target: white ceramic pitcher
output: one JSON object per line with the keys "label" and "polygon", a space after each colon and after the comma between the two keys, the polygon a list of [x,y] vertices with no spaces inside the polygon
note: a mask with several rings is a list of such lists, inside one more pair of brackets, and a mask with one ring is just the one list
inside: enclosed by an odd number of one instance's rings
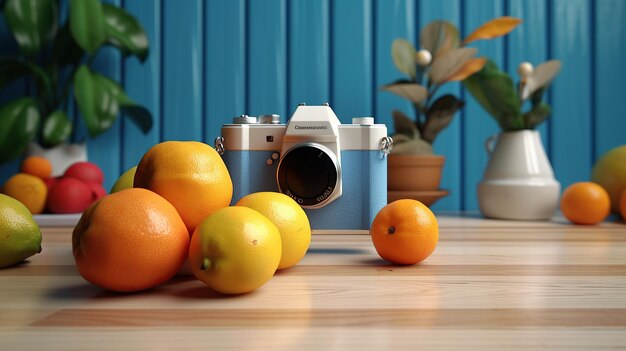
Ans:
{"label": "white ceramic pitcher", "polygon": [[503,219],[526,220],[543,220],[550,219],[554,214],[558,205],[560,190],[560,184],[554,177],[553,171],[544,149],[539,133],[533,130],[521,130],[523,131],[504,132],[486,139],[485,146],[490,155],[490,159],[482,180],[478,186],[478,200],[480,209],[485,217]]}

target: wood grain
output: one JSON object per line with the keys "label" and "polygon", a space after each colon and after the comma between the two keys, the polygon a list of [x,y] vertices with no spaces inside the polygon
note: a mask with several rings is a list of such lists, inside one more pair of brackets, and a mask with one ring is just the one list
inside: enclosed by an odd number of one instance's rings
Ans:
{"label": "wood grain", "polygon": [[401,328],[414,327],[459,327],[477,329],[498,329],[514,327],[626,327],[626,309],[447,309],[443,310],[435,309],[321,309],[310,311],[305,310],[229,309],[196,310],[182,309],[64,309],[33,323],[33,326],[54,327],[160,327],[179,326],[202,327],[251,327],[264,328],[287,327],[393,327]]}
{"label": "wood grain", "polygon": [[89,284],[78,275],[71,253],[71,228],[44,228],[43,252],[25,263],[0,271],[0,350],[44,349],[53,350],[82,349],[184,350],[206,349],[302,350],[335,349],[455,349],[498,350],[514,348],[529,349],[621,349],[626,347],[626,227],[624,223],[606,223],[600,226],[571,226],[559,221],[542,223],[489,221],[471,217],[439,216],[441,233],[439,244],[433,256],[421,264],[412,266],[391,265],[378,257],[367,235],[315,235],[308,253],[298,266],[279,272],[264,286],[253,293],[231,297],[217,294],[192,277],[177,277],[162,286],[135,294],[120,294],[105,291]]}

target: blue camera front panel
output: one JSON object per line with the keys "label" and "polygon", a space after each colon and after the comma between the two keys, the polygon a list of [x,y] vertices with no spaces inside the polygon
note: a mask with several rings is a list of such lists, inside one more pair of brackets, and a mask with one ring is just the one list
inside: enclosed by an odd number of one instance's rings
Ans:
{"label": "blue camera front panel", "polygon": [[[278,192],[278,187],[276,181],[276,172],[278,164],[278,160],[273,160],[271,156],[277,151],[226,151],[222,156],[225,163],[229,171],[233,184],[233,195],[231,205],[233,205],[243,197],[251,193],[267,191]],[[269,159],[273,161],[271,165],[267,163]]]}
{"label": "blue camera front panel", "polygon": [[381,152],[377,150],[345,150],[341,152],[342,180],[342,196],[326,206],[319,209],[305,209],[313,229],[323,229],[368,230],[376,214],[387,204],[387,158],[382,156]]}
{"label": "blue camera front panel", "polygon": [[[312,229],[331,230],[337,229],[352,230],[368,230],[375,216],[387,203],[387,160],[379,150],[343,150],[341,156],[342,196],[326,206],[319,209],[305,209],[311,224]],[[229,170],[233,183],[233,198],[231,204],[235,204],[239,199],[251,193],[266,191],[278,191],[276,180],[276,173],[278,160],[274,160],[271,165],[267,165],[274,151],[228,151],[224,153],[223,158]]]}

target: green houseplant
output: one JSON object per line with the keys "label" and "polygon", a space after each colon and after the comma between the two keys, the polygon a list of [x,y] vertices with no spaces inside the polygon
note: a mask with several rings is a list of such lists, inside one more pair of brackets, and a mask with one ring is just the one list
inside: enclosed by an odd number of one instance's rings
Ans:
{"label": "green houseplant", "polygon": [[[500,70],[494,62],[488,61],[482,69],[464,81],[464,86],[486,111],[496,120],[502,131],[506,132],[519,130],[532,129],[544,122],[551,112],[550,106],[543,101],[544,92],[561,69],[561,61],[551,60],[539,65],[535,68],[528,62],[521,63],[518,69],[520,80],[516,87],[509,74]],[[524,113],[523,106],[526,101],[530,101],[530,108]]]}
{"label": "green houseplant", "polygon": [[131,99],[117,82],[95,71],[92,66],[95,58],[103,47],[110,46],[119,50],[126,57],[135,56],[142,62],[148,57],[149,47],[147,35],[136,18],[121,8],[110,4],[104,4],[97,0],[69,0],[69,15],[66,23],[59,23],[60,4],[55,0],[38,0],[34,1],[6,0],[1,4],[4,18],[19,47],[19,53],[13,56],[0,58],[0,89],[4,89],[11,81],[24,78],[29,86],[29,95],[19,98],[0,107],[0,163],[13,159],[21,155],[32,141],[51,148],[69,140],[76,141],[78,113],[70,113],[70,106],[75,101],[90,137],[96,137],[111,127],[119,114],[123,113],[145,133],[152,127],[152,116],[148,110]]}
{"label": "green houseplant", "polygon": [[405,197],[415,197],[428,204],[448,193],[439,189],[443,164],[445,160],[444,156],[434,155],[432,145],[438,134],[451,123],[457,111],[464,106],[464,102],[452,94],[436,95],[440,88],[450,82],[461,81],[481,70],[487,62],[486,58],[476,57],[477,49],[465,46],[477,40],[491,39],[505,35],[514,29],[522,20],[511,17],[500,17],[485,23],[461,41],[458,28],[449,22],[438,20],[427,24],[420,33],[420,42],[421,50],[417,50],[410,42],[404,39],[396,39],[392,44],[391,53],[394,64],[406,77],[384,86],[382,90],[393,93],[411,102],[415,117],[411,118],[399,110],[394,110],[392,114],[394,123],[395,133],[392,137],[395,144],[388,160],[388,178],[389,200]]}
{"label": "green houseplant", "polygon": [[[482,213],[487,217],[503,219],[528,220],[540,220],[552,218],[558,204],[560,185],[555,178],[538,132],[533,129],[548,118],[551,112],[550,106],[543,101],[544,92],[560,70],[561,63],[553,59],[534,68],[529,62],[522,63],[518,69],[520,80],[517,86],[506,72],[501,71],[493,62],[489,62],[479,71],[464,81],[464,85],[471,94],[497,122],[503,132],[486,140],[486,146],[490,159],[482,179],[478,186],[478,202]],[[529,106],[525,113],[523,110],[524,104]]]}

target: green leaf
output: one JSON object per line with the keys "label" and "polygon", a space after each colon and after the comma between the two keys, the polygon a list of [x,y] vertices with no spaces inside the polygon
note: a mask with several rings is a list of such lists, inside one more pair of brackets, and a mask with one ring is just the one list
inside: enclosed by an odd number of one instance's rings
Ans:
{"label": "green leaf", "polygon": [[4,5],[4,14],[7,24],[11,30],[23,53],[27,55],[33,55],[39,52],[51,38],[56,35],[58,24],[58,10],[56,1],[52,0],[7,0]]}
{"label": "green leaf", "polygon": [[525,125],[523,118],[520,111],[521,107],[512,79],[506,73],[501,71],[492,61],[489,61],[482,70],[463,81],[464,85],[468,90],[490,115],[495,118],[502,130],[507,131],[524,129]]}
{"label": "green leaf", "polygon": [[80,47],[92,55],[104,42],[106,35],[102,5],[99,0],[70,0],[70,27],[72,35]]}
{"label": "green leaf", "polygon": [[110,128],[117,117],[119,110],[119,103],[114,93],[103,80],[104,77],[96,73],[91,72],[86,65],[82,65],[77,71],[74,77],[74,94],[80,111],[85,122],[90,136],[94,137],[102,133]]}
{"label": "green leaf", "polygon": [[73,37],[68,23],[60,29],[58,34],[55,38],[53,46],[53,60],[60,63],[62,66],[71,64],[73,65],[78,63],[84,54],[84,50],[77,44]]}
{"label": "green leaf", "polygon": [[72,124],[65,112],[60,110],[56,110],[45,120],[42,133],[43,143],[47,146],[55,146],[65,141],[70,136],[72,129]]}
{"label": "green leaf", "polygon": [[526,128],[533,129],[547,119],[551,112],[550,106],[544,103],[535,106],[523,116],[526,124]]}
{"label": "green leaf", "polygon": [[89,133],[92,137],[100,134],[110,128],[117,117],[117,113],[121,111],[142,130],[145,134],[152,128],[152,117],[149,111],[144,107],[137,104],[126,95],[122,87],[110,79],[97,73],[91,72],[87,66],[83,65],[78,70],[74,78],[74,92],[81,113],[86,123]]}
{"label": "green leaf", "polygon": [[419,138],[420,134],[416,126],[412,120],[402,112],[398,110],[394,110],[392,113],[395,133],[407,136],[408,138],[415,139]]}
{"label": "green leaf", "polygon": [[44,89],[47,95],[51,95],[51,84],[49,75],[42,69],[38,66],[29,62],[8,58],[0,58],[0,89],[14,80],[23,76],[32,75],[35,79],[38,85]]}
{"label": "green leaf", "polygon": [[449,125],[457,111],[464,106],[464,102],[457,99],[454,95],[448,94],[437,99],[431,106],[427,114],[427,118],[424,127],[422,138],[432,144],[438,134]]}
{"label": "green leaf", "polygon": [[121,105],[122,113],[137,125],[141,131],[145,134],[149,132],[153,125],[152,116],[148,109],[140,105],[134,104],[130,104],[126,105]]}
{"label": "green leaf", "polygon": [[452,24],[446,21],[437,20],[431,22],[421,30],[420,41],[421,48],[428,50],[433,55],[433,60],[442,55],[450,49],[459,48],[460,40],[458,29]]}
{"label": "green leaf", "polygon": [[131,54],[137,56],[143,63],[148,56],[149,46],[149,42],[146,33],[137,19],[126,11],[118,7],[108,4],[103,4],[103,10],[106,35],[107,35],[107,42],[120,49],[122,53],[126,56]]}
{"label": "green leaf", "polygon": [[135,123],[144,134],[150,131],[152,127],[152,115],[146,108],[134,102],[131,98],[127,96],[123,88],[116,82],[104,76],[99,75],[101,78],[102,82],[113,94],[118,101],[121,110],[125,117],[127,117],[134,123]]}
{"label": "green leaf", "polygon": [[537,106],[542,103],[542,101],[543,95],[547,87],[545,86],[537,90],[532,94],[530,98],[533,108]]}
{"label": "green leaf", "polygon": [[22,154],[28,145],[35,137],[39,126],[40,119],[40,115],[36,101],[31,98],[21,98],[0,107],[0,162],[5,162],[15,158]]}
{"label": "green leaf", "polygon": [[399,81],[383,86],[382,89],[383,90],[391,92],[412,102],[415,104],[421,104],[428,96],[428,92],[426,88],[419,84],[413,83],[406,81]]}
{"label": "green leaf", "polygon": [[393,61],[396,67],[402,72],[408,75],[412,79],[416,79],[416,58],[417,52],[415,48],[411,43],[404,39],[395,39],[392,44],[392,48],[391,52]]}
{"label": "green leaf", "polygon": [[22,61],[14,59],[2,58],[4,59],[0,59],[0,89],[17,79],[28,74],[29,70],[27,66],[22,63]]}

